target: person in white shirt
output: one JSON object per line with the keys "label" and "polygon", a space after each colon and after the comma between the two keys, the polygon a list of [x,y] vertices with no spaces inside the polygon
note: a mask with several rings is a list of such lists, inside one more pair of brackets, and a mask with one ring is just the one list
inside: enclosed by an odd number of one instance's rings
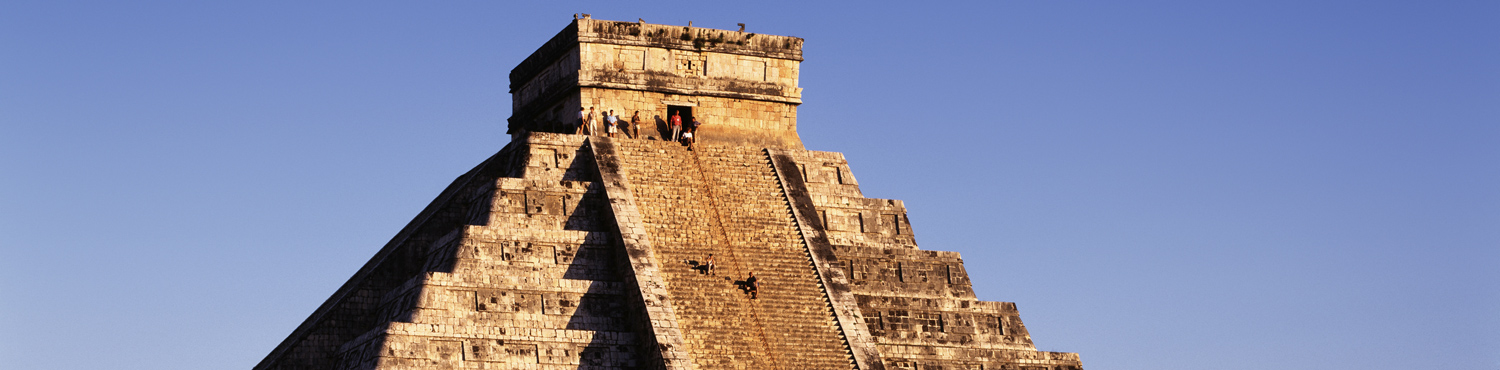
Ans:
{"label": "person in white shirt", "polygon": [[607,115],[605,117],[605,121],[607,128],[608,136],[612,138],[616,136],[617,129],[619,118],[615,115],[613,110],[609,110]]}
{"label": "person in white shirt", "polygon": [[587,132],[588,135],[597,135],[597,119],[594,113],[594,108],[590,107],[586,118]]}

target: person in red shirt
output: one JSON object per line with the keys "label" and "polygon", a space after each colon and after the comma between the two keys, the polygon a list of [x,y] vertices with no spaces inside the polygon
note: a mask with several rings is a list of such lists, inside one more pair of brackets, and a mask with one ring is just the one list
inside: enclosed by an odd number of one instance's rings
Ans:
{"label": "person in red shirt", "polygon": [[680,116],[680,112],[674,112],[670,120],[672,131],[672,141],[676,142],[680,140],[680,134],[682,130],[682,120]]}

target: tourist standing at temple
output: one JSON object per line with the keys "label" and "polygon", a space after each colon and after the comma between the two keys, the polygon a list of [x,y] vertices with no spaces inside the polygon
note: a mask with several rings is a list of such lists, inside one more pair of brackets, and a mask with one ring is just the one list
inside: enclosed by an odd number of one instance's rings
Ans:
{"label": "tourist standing at temple", "polygon": [[587,132],[588,135],[597,135],[597,120],[594,107],[590,107],[586,118]]}
{"label": "tourist standing at temple", "polygon": [[699,135],[696,133],[702,124],[697,117],[694,117],[691,122],[690,126],[687,131],[694,133],[694,141]]}
{"label": "tourist standing at temple", "polygon": [[639,130],[641,122],[640,119],[639,112],[637,109],[634,113],[630,120],[630,128],[631,132],[630,137],[635,139],[639,139]]}
{"label": "tourist standing at temple", "polygon": [[670,118],[670,122],[672,131],[672,135],[671,140],[676,141],[680,140],[680,135],[682,128],[682,121],[680,116],[680,112],[674,112]]}
{"label": "tourist standing at temple", "polygon": [[616,116],[613,110],[609,110],[607,115],[605,117],[606,124],[609,137],[614,138],[616,134],[617,130],[617,126],[619,122],[618,116]]}
{"label": "tourist standing at temple", "polygon": [[578,118],[575,124],[575,134],[582,134],[583,128],[585,124],[586,120],[586,112],[584,107],[580,107],[580,111],[578,115]]}
{"label": "tourist standing at temple", "polygon": [[710,275],[714,275],[716,274],[715,270],[716,266],[715,259],[713,254],[709,254],[705,262],[705,273]]}

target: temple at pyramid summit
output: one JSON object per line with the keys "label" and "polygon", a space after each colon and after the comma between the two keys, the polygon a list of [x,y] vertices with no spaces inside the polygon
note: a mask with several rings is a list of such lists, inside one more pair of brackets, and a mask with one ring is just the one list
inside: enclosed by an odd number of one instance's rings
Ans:
{"label": "temple at pyramid summit", "polygon": [[[798,81],[803,39],[733,30],[596,20],[584,15],[575,19],[509,73],[514,115],[508,119],[509,144],[455,180],[254,368],[258,369],[852,369],[1081,370],[1077,353],[1037,351],[1014,303],[977,300],[959,253],[919,249],[901,200],[865,198],[842,153],[805,150],[797,133]],[[679,119],[685,132],[699,121],[691,146],[672,132]],[[620,119],[612,133],[603,117],[612,110]]]}

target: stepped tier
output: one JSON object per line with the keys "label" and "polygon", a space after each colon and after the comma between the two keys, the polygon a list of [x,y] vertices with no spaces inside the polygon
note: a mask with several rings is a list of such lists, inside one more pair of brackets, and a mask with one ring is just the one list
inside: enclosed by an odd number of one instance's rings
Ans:
{"label": "stepped tier", "polygon": [[[921,369],[1080,369],[1077,354],[1036,351],[1013,303],[978,301],[957,253],[918,250],[901,201],[864,198],[840,153],[703,145],[693,150],[668,142],[532,132],[460,178],[256,368],[261,369]],[[751,299],[741,285],[751,271],[762,281],[757,299]],[[718,263],[713,274],[700,267],[711,253]]]}

